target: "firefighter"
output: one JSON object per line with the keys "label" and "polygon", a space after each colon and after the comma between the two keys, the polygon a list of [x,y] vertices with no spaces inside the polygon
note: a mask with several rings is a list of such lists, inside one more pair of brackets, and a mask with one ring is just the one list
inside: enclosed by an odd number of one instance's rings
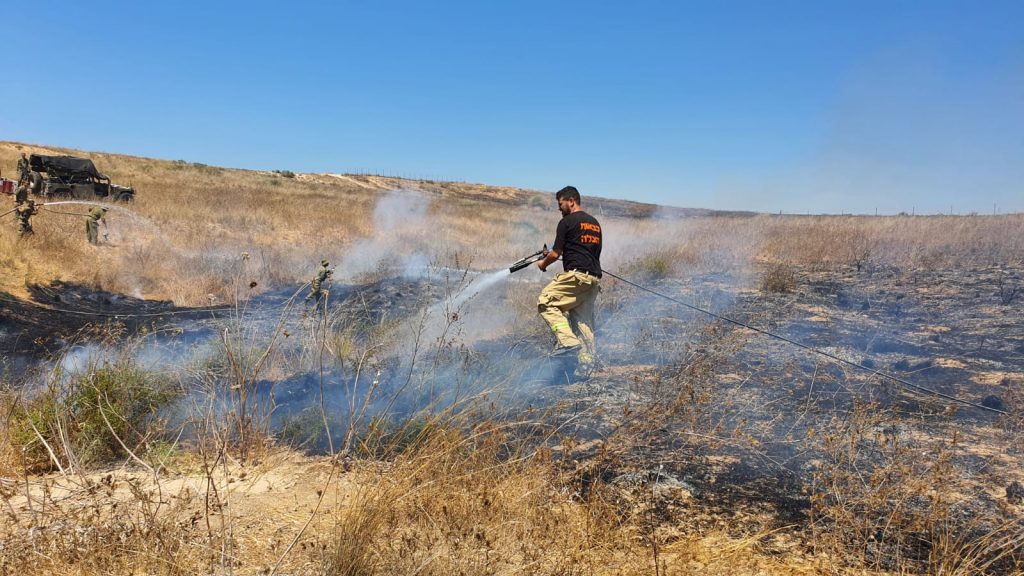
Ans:
{"label": "firefighter", "polygon": [[24,203],[19,203],[15,210],[15,215],[19,222],[19,232],[21,236],[25,236],[34,234],[30,219],[38,213],[38,208],[32,200],[29,200]]}
{"label": "firefighter", "polygon": [[323,286],[326,281],[332,276],[333,271],[329,269],[329,262],[325,259],[320,261],[320,266],[317,271],[311,282],[311,292],[306,298],[307,301],[312,300],[315,306],[319,306],[327,291]]}
{"label": "firefighter", "polygon": [[600,291],[602,235],[601,226],[595,218],[582,210],[580,194],[575,187],[568,186],[555,193],[559,210],[564,218],[558,223],[554,245],[537,264],[542,272],[561,257],[564,271],[556,275],[542,291],[538,299],[538,310],[557,338],[557,346],[552,354],[557,356],[576,354],[578,360],[576,374],[577,378],[587,378],[594,369],[595,361],[594,324],[596,298]]}
{"label": "firefighter", "polygon": [[108,208],[97,206],[90,210],[87,217],[86,226],[87,236],[89,243],[94,245],[98,244],[99,223],[102,221],[105,227],[107,224],[105,218]]}

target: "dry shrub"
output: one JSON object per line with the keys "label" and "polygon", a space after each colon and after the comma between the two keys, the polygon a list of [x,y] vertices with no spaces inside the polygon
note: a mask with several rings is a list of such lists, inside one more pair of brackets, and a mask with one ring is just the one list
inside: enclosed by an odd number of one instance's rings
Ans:
{"label": "dry shrub", "polygon": [[[187,501],[172,499],[161,511],[160,495],[131,480],[121,483],[107,476],[105,480],[83,489],[84,497],[43,500],[28,520],[14,523],[0,533],[0,566],[5,574],[127,574],[186,575],[197,573],[197,568],[205,564],[210,540],[204,535],[185,530],[177,520],[184,512]],[[114,491],[128,489],[133,494],[129,500],[111,498]],[[0,491],[0,496],[9,503],[15,491]]]}
{"label": "dry shrub", "polygon": [[788,293],[793,291],[796,287],[797,283],[796,272],[793,266],[782,263],[778,263],[770,266],[763,274],[760,283],[760,291],[767,293]]}
{"label": "dry shrub", "polygon": [[690,269],[695,262],[695,258],[682,247],[674,249],[650,250],[645,254],[627,262],[623,267],[622,271],[617,273],[637,281],[646,282],[661,280],[677,276],[680,269],[685,267]]}
{"label": "dry shrub", "polygon": [[676,264],[671,254],[664,252],[660,252],[647,255],[631,263],[622,272],[632,278],[650,281],[663,279],[674,275]]}
{"label": "dry shrub", "polygon": [[860,404],[845,418],[834,418],[815,440],[824,456],[811,481],[812,531],[816,544],[853,566],[868,566],[876,569],[943,574],[975,574],[1006,573],[1007,567],[1024,568],[1018,521],[1002,518],[983,506],[972,506],[973,495],[963,489],[961,470],[953,463],[958,450],[956,437],[932,442],[914,434],[877,406]]}

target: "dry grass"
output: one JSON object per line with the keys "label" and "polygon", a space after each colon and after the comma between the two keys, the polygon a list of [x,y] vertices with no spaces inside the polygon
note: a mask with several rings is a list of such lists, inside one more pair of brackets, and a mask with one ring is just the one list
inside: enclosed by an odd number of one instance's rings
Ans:
{"label": "dry grass", "polygon": [[816,544],[835,555],[849,558],[851,564],[889,570],[925,565],[931,574],[980,574],[1003,571],[1016,565],[1012,556],[1018,555],[1024,536],[1017,521],[1008,521],[999,514],[964,509],[972,501],[964,496],[970,489],[963,472],[952,463],[961,448],[958,438],[917,438],[878,406],[860,405],[848,414],[835,418],[816,440],[821,442],[825,460],[814,475],[812,505]]}
{"label": "dry grass", "polygon": [[[572,437],[561,439],[563,452],[553,456],[547,422],[532,411],[510,417],[467,412],[407,422],[406,430],[383,436],[349,434],[337,457],[310,460],[276,449],[262,408],[248,395],[273,366],[261,366],[262,350],[246,348],[242,327],[225,331],[220,373],[209,376],[211,398],[226,399],[227,409],[215,411],[213,399],[195,399],[187,425],[180,430],[134,429],[117,434],[111,452],[130,452],[122,469],[97,472],[78,457],[83,448],[58,429],[54,459],[67,467],[63,476],[38,476],[26,469],[46,457],[18,427],[18,398],[11,394],[0,401],[0,492],[5,510],[0,536],[2,573],[140,573],[506,574],[799,574],[865,570],[967,574],[991,572],[993,558],[1020,545],[1019,526],[990,519],[990,537],[972,538],[943,490],[962,489],[948,456],[956,447],[938,447],[928,463],[913,459],[922,447],[885,431],[894,423],[863,410],[808,441],[828,457],[809,486],[816,522],[798,535],[809,540],[772,556],[765,544],[777,530],[731,526],[698,532],[651,487],[631,490],[596,481],[584,488],[581,478],[616,469],[664,430],[682,431],[680,457],[712,454],[724,445],[749,442],[741,428],[727,429],[728,414],[714,414],[717,369],[743,345],[741,336],[711,326],[705,348],[694,347],[666,374],[625,374],[622,385],[651,392],[623,406],[597,452],[576,463]],[[107,154],[87,154],[116,181],[139,189],[134,214],[111,211],[111,242],[96,249],[86,244],[81,217],[49,212],[37,217],[35,237],[20,240],[11,225],[0,228],[0,289],[24,296],[26,285],[56,279],[188,305],[233,301],[239,284],[303,283],[322,256],[337,262],[349,252],[381,250],[384,264],[397,263],[406,251],[419,250],[430,260],[477,268],[502,267],[549,240],[558,216],[550,198],[530,191],[370,177],[274,174]],[[1024,215],[996,217],[838,217],[706,216],[666,221],[642,205],[629,216],[602,218],[607,242],[606,267],[639,278],[658,280],[723,270],[771,280],[764,289],[784,292],[797,282],[791,271],[861,266],[911,269],[1020,263],[1024,249]],[[411,221],[387,230],[375,228],[375,207],[398,187],[414,188],[431,203]],[[331,325],[305,336],[314,350],[328,341],[339,363],[360,363],[379,342],[357,342],[351,326]],[[508,284],[516,303],[514,334],[545,336],[534,315],[531,288]],[[0,165],[12,166],[19,152],[78,152],[0,143]],[[74,431],[86,416],[65,405],[56,421]],[[158,439],[174,447],[153,459],[143,447]],[[183,428],[190,430],[187,444],[176,443]],[[79,205],[54,206],[74,213]]]}
{"label": "dry grass", "polygon": [[1020,263],[1024,240],[1021,230],[1024,223],[1024,214],[1001,216],[978,216],[812,217],[757,217],[764,223],[765,239],[761,254],[765,259],[780,260],[811,267],[823,267],[834,264],[895,266],[908,269],[952,267],[966,268],[1003,263]]}
{"label": "dry grass", "polygon": [[534,574],[791,574],[804,572],[796,561],[788,566],[757,553],[759,537],[737,538],[715,532],[700,538],[682,537],[672,530],[654,535],[644,526],[645,517],[625,495],[611,490],[581,496],[577,474],[567,471],[544,450],[528,451],[491,423],[463,432],[435,428],[423,434],[379,472],[376,483],[367,484],[336,514],[335,540],[324,554],[324,574],[503,574],[520,572]]}
{"label": "dry grass", "polygon": [[325,574],[421,573],[426,574],[490,574],[519,569],[538,574],[593,573],[642,573],[646,554],[632,533],[618,522],[614,510],[600,503],[584,505],[573,502],[568,490],[552,477],[556,465],[542,454],[514,454],[511,458],[501,455],[509,448],[501,434],[483,429],[468,433],[435,431],[417,438],[414,445],[393,460],[384,474],[355,497],[350,506],[337,513],[336,539],[325,555]]}
{"label": "dry grass", "polygon": [[212,468],[181,455],[157,476],[137,470],[108,470],[66,477],[33,478],[22,485],[6,482],[0,491],[6,510],[0,542],[6,573],[39,574],[127,573],[166,574],[225,573],[384,574],[502,574],[520,572],[535,574],[814,574],[814,563],[771,559],[758,552],[760,537],[735,538],[716,531],[701,538],[658,535],[656,545],[628,502],[609,493],[580,500],[575,481],[545,451],[526,452],[502,430],[488,424],[465,432],[434,425],[380,463],[306,459],[281,451],[264,453],[254,464],[242,465],[227,460]]}
{"label": "dry grass", "polygon": [[667,256],[675,265],[675,273],[716,270],[782,263],[815,269],[837,266],[892,266],[909,269],[947,267],[967,268],[1003,263],[1021,263],[1024,250],[1024,214],[1001,216],[905,216],[883,217],[831,216],[784,216],[762,215],[751,217],[728,216],[695,218],[667,222],[663,220],[612,221],[605,227],[609,242],[609,266],[633,259],[649,258],[653,254]]}
{"label": "dry grass", "polygon": [[[110,245],[94,248],[85,243],[84,218],[44,211],[36,219],[36,235],[27,242],[16,242],[12,230],[3,229],[3,241],[14,247],[7,265],[28,283],[54,278],[85,283],[110,290],[156,298],[168,298],[183,304],[199,304],[211,293],[224,300],[229,296],[225,282],[242,251],[256,255],[263,266],[257,282],[292,281],[305,277],[322,254],[334,251],[371,232],[374,195],[359,186],[338,184],[325,189],[317,184],[267,173],[212,168],[199,165],[104,154],[88,154],[115,182],[130,183],[140,191],[135,202],[126,207],[141,217],[114,210],[107,214],[111,231]],[[51,207],[62,212],[83,213],[87,208],[77,204]],[[0,162],[6,162],[18,150],[5,144]],[[71,151],[30,147],[28,152],[75,153]]]}
{"label": "dry grass", "polygon": [[[209,293],[224,301],[230,296],[224,284],[241,252],[253,254],[263,266],[259,277],[253,279],[262,283],[304,281],[321,257],[339,258],[359,240],[392,231],[374,229],[374,206],[389,190],[412,189],[432,200],[429,211],[430,222],[422,221],[395,248],[425,248],[428,257],[460,253],[464,261],[482,260],[477,256],[487,254],[485,266],[512,258],[523,244],[540,244],[539,238],[500,234],[487,250],[470,249],[484,238],[495,238],[495,223],[522,221],[526,226],[533,218],[521,214],[518,206],[487,203],[484,199],[496,194],[501,198],[515,198],[512,190],[456,184],[462,195],[433,184],[372,177],[359,179],[300,175],[292,179],[275,173],[215,168],[199,164],[5,143],[0,143],[0,166],[16,160],[20,153],[73,154],[90,158],[116,182],[134,185],[138,191],[137,200],[127,207],[138,216],[115,210],[108,214],[111,231],[109,244],[97,249],[86,244],[83,217],[45,211],[35,218],[36,237],[19,242],[14,226],[0,229],[5,258],[1,263],[9,292],[24,293],[22,283],[42,282],[54,278],[88,283],[98,288],[195,305],[205,302]],[[88,208],[81,205],[51,206],[54,211],[83,214]],[[542,215],[553,223],[554,219],[549,210]]]}
{"label": "dry grass", "polygon": [[[340,259],[362,239],[387,236],[391,231],[374,229],[374,205],[392,189],[411,188],[430,200],[429,211],[388,247],[394,250],[422,250],[428,259],[452,259],[484,268],[503,266],[549,241],[558,216],[553,202],[535,192],[475,185],[399,180],[375,177],[283,176],[274,173],[216,168],[197,164],[0,142],[0,165],[13,165],[21,151],[86,155],[115,180],[138,188],[137,201],[128,207],[139,217],[116,210],[110,213],[111,243],[96,249],[86,244],[82,217],[43,211],[35,220],[36,236],[19,241],[14,225],[0,227],[0,269],[5,279],[0,289],[24,295],[24,285],[57,278],[118,292],[171,300],[184,305],[203,305],[211,293],[224,302],[232,297],[227,278],[231,278],[241,252],[251,253],[260,265],[253,280],[260,283],[305,281],[321,257]],[[657,275],[723,267],[748,267],[753,263],[780,262],[812,267],[865,264],[917,267],[977,265],[1019,260],[1024,252],[1024,215],[996,217],[784,217],[764,215],[685,218],[681,220],[604,217],[608,245],[607,267],[616,269],[638,259]],[[61,212],[84,213],[82,205],[52,206]]]}

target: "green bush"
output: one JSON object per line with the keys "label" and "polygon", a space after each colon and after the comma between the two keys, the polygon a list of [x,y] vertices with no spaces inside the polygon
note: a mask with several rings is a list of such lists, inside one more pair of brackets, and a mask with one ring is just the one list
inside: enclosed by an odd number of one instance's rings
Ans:
{"label": "green bush", "polygon": [[385,418],[378,417],[371,420],[366,429],[362,433],[358,434],[355,443],[355,452],[361,456],[372,458],[386,458],[406,452],[425,443],[430,439],[440,434],[444,434],[445,430],[434,421],[420,417],[416,417],[402,421],[390,422]]}
{"label": "green bush", "polygon": [[160,437],[156,415],[179,396],[179,390],[166,378],[146,372],[130,361],[100,367],[92,366],[83,374],[74,376],[62,384],[59,372],[45,390],[33,398],[18,404],[11,418],[11,440],[20,448],[29,466],[33,468],[47,468],[53,464],[47,445],[62,462],[76,461],[84,466],[126,456],[122,442],[141,458],[146,452],[145,445]]}
{"label": "green bush", "polygon": [[[282,420],[280,427],[275,435],[278,440],[288,446],[298,449],[303,449],[313,451],[322,450],[327,444],[326,431],[322,415],[318,407],[311,407],[286,416]],[[340,428],[340,423],[334,421],[333,425]]]}

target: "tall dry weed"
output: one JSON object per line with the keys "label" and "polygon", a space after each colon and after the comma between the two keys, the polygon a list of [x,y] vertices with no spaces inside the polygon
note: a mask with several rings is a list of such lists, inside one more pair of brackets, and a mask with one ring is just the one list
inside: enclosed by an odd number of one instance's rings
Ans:
{"label": "tall dry weed", "polygon": [[337,539],[324,558],[324,574],[491,574],[524,569],[534,574],[570,574],[603,573],[611,566],[620,574],[645,573],[648,569],[645,548],[622,524],[615,510],[598,500],[585,505],[576,504],[558,477],[548,452],[519,452],[500,429],[484,425],[466,432],[436,428],[419,436],[387,465],[373,483],[359,493],[347,507],[337,510]]}
{"label": "tall dry weed", "polygon": [[877,569],[964,575],[987,574],[1020,569],[1024,560],[1019,520],[1004,517],[979,501],[964,482],[963,471],[953,462],[960,448],[957,436],[936,440],[922,437],[877,406],[859,405],[844,418],[834,418],[828,428],[817,433],[824,459],[813,475],[811,496],[815,543],[853,566],[865,565]]}

